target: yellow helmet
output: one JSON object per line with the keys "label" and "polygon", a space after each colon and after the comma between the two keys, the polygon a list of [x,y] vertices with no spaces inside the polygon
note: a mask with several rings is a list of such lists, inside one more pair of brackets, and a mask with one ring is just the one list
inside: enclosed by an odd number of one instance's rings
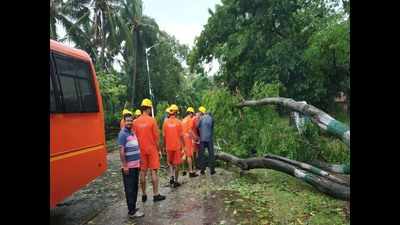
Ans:
{"label": "yellow helmet", "polygon": [[171,107],[168,107],[166,111],[167,111],[168,114],[173,114],[173,110],[172,112]]}
{"label": "yellow helmet", "polygon": [[200,106],[198,110],[203,113],[207,112],[206,111],[206,108],[202,106]]}
{"label": "yellow helmet", "polygon": [[140,116],[141,115],[141,111],[138,109],[136,110],[134,115],[136,116]]}
{"label": "yellow helmet", "polygon": [[141,104],[141,106],[152,107],[152,101],[150,99],[146,98],[144,99],[143,100]]}
{"label": "yellow helmet", "polygon": [[169,109],[171,108],[167,107],[165,111],[165,112],[169,113]]}
{"label": "yellow helmet", "polygon": [[126,109],[124,109],[122,113],[122,115],[131,114],[132,116],[132,112]]}
{"label": "yellow helmet", "polygon": [[194,112],[194,108],[192,107],[188,107],[186,111],[187,112],[195,113]]}
{"label": "yellow helmet", "polygon": [[173,103],[170,107],[171,112],[172,111],[174,111],[178,112],[179,110],[178,106],[174,104]]}

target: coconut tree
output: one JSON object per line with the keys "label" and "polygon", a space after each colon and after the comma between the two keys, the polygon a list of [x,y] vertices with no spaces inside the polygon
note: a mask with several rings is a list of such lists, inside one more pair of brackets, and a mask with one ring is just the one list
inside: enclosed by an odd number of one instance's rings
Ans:
{"label": "coconut tree", "polygon": [[67,1],[59,0],[50,0],[50,36],[52,39],[59,40],[59,36],[57,32],[56,25],[58,23],[62,25],[66,29],[67,33],[74,32],[72,24],[76,24],[77,28],[81,24],[87,22],[90,14],[89,5],[90,0],[71,0]]}
{"label": "coconut tree", "polygon": [[90,32],[91,38],[91,44],[97,47],[98,51],[98,60],[97,64],[101,70],[107,70],[112,67],[113,59],[115,55],[119,53],[120,50],[121,38],[118,38],[118,29],[116,26],[116,18],[118,13],[121,9],[121,0],[92,0],[90,4],[93,12],[93,15],[91,19],[91,24],[92,24]]}
{"label": "coconut tree", "polygon": [[121,28],[121,33],[124,40],[121,43],[123,48],[121,52],[124,59],[123,66],[127,74],[131,74],[129,77],[128,89],[128,93],[129,105],[133,106],[135,102],[135,97],[136,89],[135,91],[137,73],[138,71],[138,59],[142,54],[138,54],[138,48],[141,42],[140,37],[140,30],[139,30],[142,13],[142,0],[124,0],[122,3],[122,7],[119,15],[117,19],[117,27]]}
{"label": "coconut tree", "polygon": [[[50,0],[50,38],[57,40],[62,42],[66,40],[72,41],[77,47],[83,49],[89,53],[94,60],[97,54],[96,53],[95,48],[91,43],[89,31],[91,25],[90,16],[90,0],[70,0],[66,1],[58,0]],[[65,37],[61,38],[57,32],[56,26],[58,22],[61,26],[65,29],[66,33]]]}
{"label": "coconut tree", "polygon": [[[63,41],[68,40],[73,42],[78,47],[88,52],[97,66],[102,70],[106,70],[112,67],[113,58],[119,51],[120,41],[117,37],[115,24],[114,20],[120,9],[120,0],[70,0],[66,1],[58,0],[50,0],[50,30],[51,38],[56,40]],[[56,24],[58,23],[64,27],[66,34],[64,38],[60,38],[56,31]]]}

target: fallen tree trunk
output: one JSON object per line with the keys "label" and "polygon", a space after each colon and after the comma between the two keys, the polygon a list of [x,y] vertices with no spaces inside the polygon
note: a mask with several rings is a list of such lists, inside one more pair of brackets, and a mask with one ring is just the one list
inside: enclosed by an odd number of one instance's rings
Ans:
{"label": "fallen tree trunk", "polygon": [[314,160],[310,162],[310,164],[323,169],[330,172],[336,173],[349,174],[350,172],[350,165],[346,164],[329,164],[318,160]]}
{"label": "fallen tree trunk", "polygon": [[274,104],[281,105],[283,106],[304,114],[310,116],[312,121],[316,123],[320,128],[338,137],[348,146],[350,145],[350,131],[349,127],[342,123],[336,120],[328,114],[321,110],[313,106],[303,102],[297,102],[292,99],[288,98],[278,97],[274,97],[270,98],[266,98],[258,100],[250,100],[244,101],[236,105],[240,108],[248,106],[254,106]]}
{"label": "fallen tree trunk", "polygon": [[344,185],[349,186],[349,183],[346,181],[340,178],[333,175],[326,171],[314,166],[301,162],[300,162],[283,157],[271,154],[268,154],[264,156],[265,158],[276,159],[290,164],[317,175],[320,176],[324,177],[334,182],[339,183]]}
{"label": "fallen tree trunk", "polygon": [[256,157],[244,159],[239,158],[230,154],[223,152],[218,152],[214,155],[216,159],[231,163],[237,166],[243,170],[247,170],[259,168],[270,169],[282,172],[298,178],[313,186],[318,190],[332,197],[344,200],[350,200],[350,188],[347,186],[333,181],[324,177],[315,175],[299,168],[291,164],[277,159],[261,157]]}

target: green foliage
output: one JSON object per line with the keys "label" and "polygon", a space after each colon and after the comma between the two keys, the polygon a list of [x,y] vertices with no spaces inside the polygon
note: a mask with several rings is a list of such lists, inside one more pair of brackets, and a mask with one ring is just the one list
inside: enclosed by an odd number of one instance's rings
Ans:
{"label": "green foliage", "polygon": [[254,83],[258,81],[269,83],[280,82],[280,95],[310,102],[325,109],[333,103],[333,98],[341,91],[349,93],[349,24],[347,11],[338,7],[338,0],[326,1],[319,0],[313,1],[293,0],[259,1],[233,0],[224,0],[221,5],[217,5],[214,12],[212,12],[201,34],[196,40],[196,45],[189,55],[188,62],[192,71],[204,74],[201,65],[216,59],[221,63],[221,71],[215,78],[218,83],[227,87],[232,93],[236,93],[238,88],[245,98],[249,98]]}
{"label": "green foliage", "polygon": [[[337,96],[339,92],[343,91],[348,97],[350,92],[350,58],[349,50],[350,52],[349,39],[349,21],[339,22],[336,19],[329,22],[324,28],[317,32],[315,32],[309,41],[310,45],[304,54],[305,60],[309,65],[313,72],[309,78],[311,80],[318,80],[320,86],[324,88],[329,96]],[[328,105],[328,101],[323,104]]]}
{"label": "green foliage", "polygon": [[[251,108],[246,108],[239,110],[234,106],[241,100],[240,96],[232,96],[227,89],[216,88],[204,94],[202,103],[212,114],[215,120],[215,131],[216,141],[223,146],[224,150],[233,153],[238,156],[245,157],[249,155],[249,149],[257,149],[259,156],[268,152],[287,156],[290,152],[290,149],[293,144],[292,136],[285,134],[285,131],[295,133],[293,129],[289,127],[287,123],[279,117],[273,106],[269,107]],[[265,96],[277,96],[278,85],[256,83],[251,92],[256,96],[260,95]],[[224,144],[224,140],[229,144]],[[276,133],[279,128],[280,132]]]}
{"label": "green foliage", "polygon": [[156,113],[156,117],[155,117],[157,121],[157,123],[160,129],[162,129],[163,120],[166,114],[165,110],[169,107],[169,104],[166,102],[159,102],[156,107],[157,111]]}
{"label": "green foliage", "polygon": [[[301,161],[310,161],[314,159],[322,160],[327,161],[331,163],[349,163],[350,159],[348,148],[342,141],[320,129],[318,126],[311,122],[306,122],[304,131],[301,135],[302,139],[301,142],[302,148],[299,148],[295,158]],[[343,121],[346,121],[349,115],[345,116]]]}
{"label": "green foliage", "polygon": [[[202,103],[212,115],[215,121],[215,125],[214,129],[216,144],[220,145],[224,151],[228,152],[240,157],[249,157],[252,149],[256,150],[258,157],[270,153],[302,161],[308,161],[314,159],[324,159],[330,162],[347,162],[349,158],[347,147],[341,141],[329,136],[325,136],[316,125],[312,123],[308,123],[304,132],[301,136],[295,127],[289,125],[289,120],[288,116],[280,116],[276,109],[276,106],[248,107],[239,109],[234,106],[243,99],[238,95],[233,95],[225,88],[214,88],[203,95]],[[254,98],[278,96],[279,90],[279,84],[265,84],[261,82],[256,82],[251,90],[251,97]]]}
{"label": "green foliage", "polygon": [[271,97],[279,97],[280,83],[275,83],[265,84],[264,82],[256,81],[253,86],[252,90],[251,91],[251,96],[253,99],[257,99]]}
{"label": "green foliage", "polygon": [[[160,44],[149,51],[149,63],[151,80],[156,102],[167,101],[165,102],[173,103],[177,101],[177,97],[184,86],[184,69],[180,63],[181,59],[185,57],[185,46],[180,44],[177,40],[163,31],[158,42]],[[148,93],[147,78],[146,81],[142,86],[147,88],[143,93]],[[184,97],[186,95],[180,95]],[[180,57],[175,57],[177,55]]]}
{"label": "green foliage", "polygon": [[106,128],[109,128],[113,126],[117,125],[117,121],[121,120],[121,113],[124,106],[125,101],[126,97],[126,86],[121,81],[121,77],[116,74],[109,73],[105,73],[100,71],[101,72],[97,72],[97,77],[99,84],[103,102],[103,109],[105,113],[105,120]]}
{"label": "green foliage", "polygon": [[238,219],[243,224],[349,224],[349,219],[346,215],[346,202],[334,199],[324,194],[319,192],[309,185],[295,178],[283,173],[271,170],[251,170],[244,176],[238,177],[225,185],[223,186],[214,188],[220,193],[225,193],[224,203],[224,207],[235,212],[232,216]]}

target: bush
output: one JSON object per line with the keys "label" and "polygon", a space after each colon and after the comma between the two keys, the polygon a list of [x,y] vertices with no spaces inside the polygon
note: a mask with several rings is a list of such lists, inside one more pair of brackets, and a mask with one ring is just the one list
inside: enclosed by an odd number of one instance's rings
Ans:
{"label": "bush", "polygon": [[169,106],[167,102],[159,102],[156,107],[157,111],[156,113],[155,111],[156,116],[155,117],[158,125],[161,130],[163,122],[162,120],[164,116],[166,113],[165,111],[168,106]]}
{"label": "bush", "polygon": [[97,71],[97,78],[99,83],[102,99],[104,112],[105,122],[106,136],[112,136],[112,133],[119,129],[119,122],[121,118],[121,113],[123,109],[124,105],[124,99],[126,99],[126,85],[122,84],[122,78],[116,74],[110,73],[106,73],[102,71]]}

